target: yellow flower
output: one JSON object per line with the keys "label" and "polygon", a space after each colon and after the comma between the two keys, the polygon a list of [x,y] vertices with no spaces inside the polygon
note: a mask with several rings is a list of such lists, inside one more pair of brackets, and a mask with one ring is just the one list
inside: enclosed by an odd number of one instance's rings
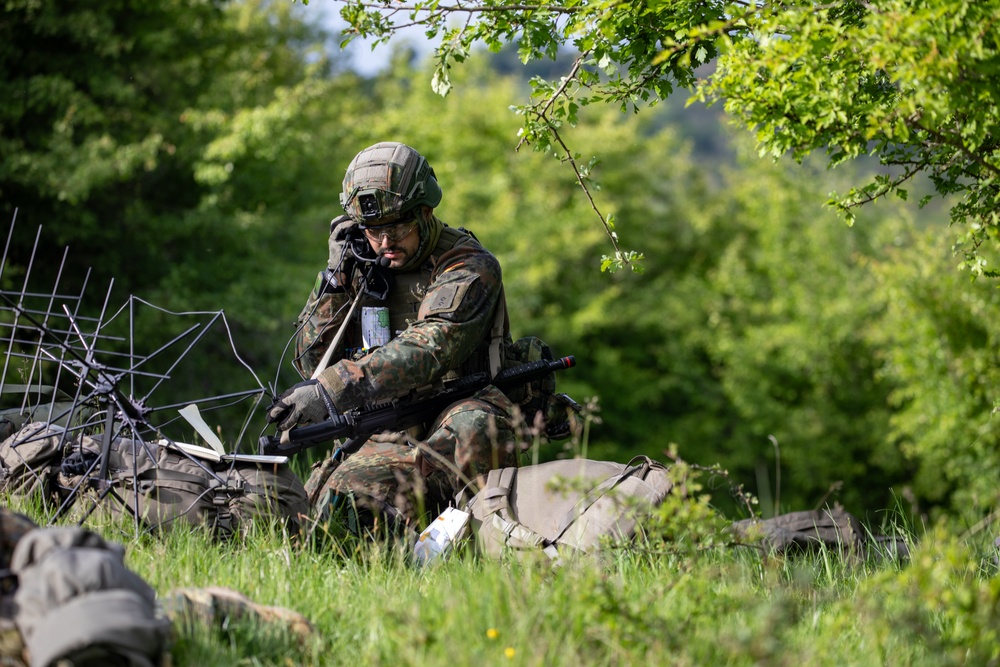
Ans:
{"label": "yellow flower", "polygon": [[512,647],[508,647],[504,649],[504,654],[506,658],[511,659],[514,657],[515,653],[515,649]]}
{"label": "yellow flower", "polygon": [[496,639],[499,635],[499,631],[495,628],[489,628],[486,632],[486,636],[490,639]]}

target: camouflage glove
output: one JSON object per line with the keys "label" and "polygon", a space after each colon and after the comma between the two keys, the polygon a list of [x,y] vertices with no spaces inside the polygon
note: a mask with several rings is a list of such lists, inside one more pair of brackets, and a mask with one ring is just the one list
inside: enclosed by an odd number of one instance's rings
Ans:
{"label": "camouflage glove", "polygon": [[278,426],[279,430],[287,431],[296,426],[303,426],[323,421],[336,412],[331,398],[322,385],[316,380],[308,380],[294,385],[279,396],[268,409],[267,419],[268,423],[279,422]]}
{"label": "camouflage glove", "polygon": [[335,276],[341,287],[350,281],[354,266],[353,254],[348,249],[349,239],[356,231],[357,225],[348,216],[340,216],[331,222],[331,231],[329,239],[329,250],[328,269],[331,275]]}

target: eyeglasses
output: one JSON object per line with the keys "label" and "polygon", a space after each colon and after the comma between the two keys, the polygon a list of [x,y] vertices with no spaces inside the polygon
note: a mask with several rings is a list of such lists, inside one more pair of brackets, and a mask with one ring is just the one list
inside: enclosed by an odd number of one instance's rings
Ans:
{"label": "eyeglasses", "polygon": [[408,221],[373,227],[367,227],[363,229],[364,233],[369,240],[373,242],[380,243],[383,236],[391,243],[398,241],[410,234],[416,226],[417,222],[414,218]]}

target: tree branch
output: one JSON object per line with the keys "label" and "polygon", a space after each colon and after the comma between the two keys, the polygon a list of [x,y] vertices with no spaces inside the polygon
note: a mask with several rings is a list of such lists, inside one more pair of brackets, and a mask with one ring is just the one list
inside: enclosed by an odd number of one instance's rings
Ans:
{"label": "tree branch", "polygon": [[549,128],[553,136],[564,152],[564,161],[568,162],[575,174],[579,184],[583,190],[593,210],[597,214],[603,225],[616,252],[616,256],[621,260],[623,264],[628,265],[632,263],[619,246],[616,233],[612,229],[604,215],[598,208],[569,148],[564,142],[557,129],[549,123]]}
{"label": "tree branch", "polygon": [[[507,5],[485,6],[435,5],[431,8],[418,5],[396,5],[390,8],[378,3],[369,3],[359,2],[355,5],[366,9],[400,11],[414,13],[420,12],[433,13],[495,13],[517,11],[534,11],[561,14],[571,14],[592,12],[595,8],[584,5],[571,8],[549,5]],[[621,4],[621,0],[614,3],[611,7]]]}
{"label": "tree branch", "polygon": [[[560,85],[545,102],[542,109],[534,112],[539,118],[543,119],[550,128],[554,129],[548,117],[548,113],[551,109],[558,97],[564,94],[570,82],[577,80],[578,73],[583,62],[590,52],[588,51],[581,54],[576,58],[570,71],[562,80]],[[523,136],[519,141],[515,149],[517,152],[526,140]]]}
{"label": "tree branch", "polygon": [[915,127],[927,133],[942,144],[957,150],[964,155],[971,162],[977,164],[993,174],[994,177],[1000,177],[1000,167],[992,164],[967,147],[960,139],[954,141],[950,134],[922,125],[919,117],[914,120]]}

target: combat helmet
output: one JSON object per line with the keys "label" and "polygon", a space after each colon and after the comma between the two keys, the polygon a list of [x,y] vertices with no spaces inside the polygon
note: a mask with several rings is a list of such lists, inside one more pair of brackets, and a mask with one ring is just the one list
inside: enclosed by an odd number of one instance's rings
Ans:
{"label": "combat helmet", "polygon": [[395,142],[381,142],[368,147],[357,154],[347,168],[340,197],[340,203],[350,218],[361,224],[389,224],[410,218],[413,211],[423,205],[434,208],[441,202],[442,192],[433,170],[422,155],[407,145]]}

